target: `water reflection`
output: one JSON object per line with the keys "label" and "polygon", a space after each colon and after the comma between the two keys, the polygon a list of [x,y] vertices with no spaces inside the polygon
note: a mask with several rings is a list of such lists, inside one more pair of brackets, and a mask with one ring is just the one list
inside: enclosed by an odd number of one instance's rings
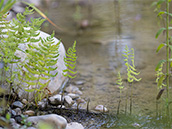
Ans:
{"label": "water reflection", "polygon": [[[76,9],[76,5],[72,4],[74,0],[65,0],[61,1],[57,8],[49,8],[48,10],[50,19],[56,22],[56,24],[68,31],[63,32],[57,31],[56,36],[63,41],[65,47],[69,47],[75,40],[77,41],[78,59],[78,63],[77,67],[78,71],[78,76],[75,80],[84,80],[87,82],[80,87],[83,91],[83,97],[89,97],[91,100],[91,108],[98,104],[102,104],[106,105],[109,109],[111,113],[116,112],[117,103],[119,94],[119,90],[115,84],[116,80],[117,71],[121,70],[124,79],[126,79],[125,72],[125,68],[122,56],[121,55],[126,44],[129,48],[133,47],[135,50],[136,58],[136,66],[139,72],[140,70],[142,79],[141,83],[137,83],[134,88],[135,88],[134,95],[134,109],[136,113],[151,114],[155,109],[154,101],[156,94],[155,92],[156,84],[154,83],[155,79],[155,74],[154,69],[158,60],[163,57],[161,52],[157,57],[155,54],[156,46],[158,46],[154,37],[155,33],[157,29],[156,20],[156,16],[153,12],[153,9],[150,8],[151,0],[149,1],[127,0],[129,1],[117,0],[88,0],[89,3],[81,6],[81,10],[82,17],[81,21],[85,19],[89,21],[90,25],[89,27],[84,29],[76,28],[75,24],[75,20],[73,19],[73,15]],[[48,31],[46,27],[44,31]],[[122,107],[124,104],[122,101]],[[53,30],[54,28],[49,27]]]}

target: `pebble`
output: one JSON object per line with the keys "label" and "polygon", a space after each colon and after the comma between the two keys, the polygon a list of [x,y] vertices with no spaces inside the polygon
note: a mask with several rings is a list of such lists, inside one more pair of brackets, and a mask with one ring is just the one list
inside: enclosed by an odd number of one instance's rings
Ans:
{"label": "pebble", "polygon": [[51,125],[56,128],[52,128],[54,129],[65,129],[67,125],[67,122],[65,118],[59,115],[54,114],[50,114],[48,115],[36,116],[32,116],[27,118],[27,121],[33,123],[31,124],[37,125],[41,122],[43,122]]}
{"label": "pebble", "polygon": [[48,100],[47,99],[43,99],[43,100],[38,102],[38,106],[40,110],[42,110],[46,109],[48,104]]}
{"label": "pebble", "polygon": [[29,127],[26,129],[38,129],[34,127],[33,127]]}
{"label": "pebble", "polygon": [[66,95],[64,98],[64,105],[68,107],[71,107],[74,103],[74,102],[70,96]]}
{"label": "pebble", "polygon": [[20,126],[20,124],[17,124],[14,118],[10,118],[10,122],[11,126],[15,129],[15,128],[18,129]]}
{"label": "pebble", "polygon": [[14,101],[16,102],[12,103],[12,107],[13,109],[16,108],[21,108],[22,109],[24,105],[19,101]]}
{"label": "pebble", "polygon": [[79,95],[77,94],[69,93],[68,96],[69,96],[73,99],[75,99],[79,98]]}
{"label": "pebble", "polygon": [[36,113],[32,110],[28,110],[22,113],[25,115],[32,116],[36,115],[34,114]]}
{"label": "pebble", "polygon": [[80,98],[79,97],[76,101],[78,102],[76,103],[86,103],[86,101],[84,99]]}
{"label": "pebble", "polygon": [[71,84],[65,89],[66,92],[71,93],[82,95],[82,93],[79,89],[79,88]]}
{"label": "pebble", "polygon": [[136,123],[135,123],[133,124],[132,125],[132,126],[137,127],[141,127],[140,124]]}
{"label": "pebble", "polygon": [[59,94],[52,96],[48,99],[50,104],[53,105],[60,105],[62,100],[62,96]]}
{"label": "pebble", "polygon": [[86,82],[84,81],[80,81],[82,80],[78,81],[73,82],[77,85],[82,85]]}
{"label": "pebble", "polygon": [[14,116],[18,115],[22,115],[20,114],[22,113],[20,108],[15,108],[17,109],[14,109],[16,115]]}
{"label": "pebble", "polygon": [[17,115],[15,111],[13,110],[11,110],[11,114],[12,116],[16,116]]}
{"label": "pebble", "polygon": [[22,119],[21,115],[17,115],[14,117],[16,122],[20,124],[22,120]]}
{"label": "pebble", "polygon": [[96,111],[103,112],[108,112],[108,110],[105,106],[101,105],[97,105],[95,108]]}
{"label": "pebble", "polygon": [[72,123],[68,123],[66,129],[84,129],[84,128],[80,123],[74,122],[70,122]]}
{"label": "pebble", "polygon": [[22,103],[26,105],[28,104],[28,101],[26,99],[22,99]]}

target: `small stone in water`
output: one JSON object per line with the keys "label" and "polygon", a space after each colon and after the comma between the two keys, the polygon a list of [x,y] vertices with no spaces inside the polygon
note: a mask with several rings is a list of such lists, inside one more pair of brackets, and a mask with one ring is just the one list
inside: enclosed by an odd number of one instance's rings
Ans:
{"label": "small stone in water", "polygon": [[85,103],[86,101],[84,99],[78,98],[77,101],[77,103]]}
{"label": "small stone in water", "polygon": [[69,96],[73,99],[75,99],[79,98],[79,95],[77,94],[69,93],[68,96]]}
{"label": "small stone in water", "polygon": [[78,85],[82,85],[86,82],[84,81],[75,81],[75,84]]}
{"label": "small stone in water", "polygon": [[140,127],[140,125],[141,124],[135,123],[131,125],[135,127]]}
{"label": "small stone in water", "polygon": [[108,109],[103,105],[97,105],[95,108],[96,111],[104,112],[108,112]]}

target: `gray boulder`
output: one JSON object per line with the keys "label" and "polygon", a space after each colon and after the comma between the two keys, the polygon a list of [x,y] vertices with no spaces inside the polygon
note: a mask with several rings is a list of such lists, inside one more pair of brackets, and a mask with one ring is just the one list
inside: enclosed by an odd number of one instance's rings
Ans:
{"label": "gray boulder", "polygon": [[[60,88],[62,84],[66,79],[67,78],[63,76],[62,73],[63,70],[67,68],[66,67],[63,58],[64,60],[65,53],[65,49],[62,43],[60,43],[59,50],[58,62],[57,63],[54,67],[56,67],[58,68],[54,71],[52,71],[52,74],[54,74],[58,72],[57,76],[56,77],[52,77],[50,82],[48,86],[49,91],[53,94],[57,92]],[[19,97],[23,99],[25,98],[26,99],[30,101],[33,101],[34,99],[34,92],[25,92],[23,89],[23,87],[21,87],[18,92]],[[20,51],[16,51],[16,53],[15,53],[17,56],[21,57],[21,62],[25,60],[26,56],[26,54]],[[40,34],[37,38],[41,37],[42,38],[46,38],[46,37],[50,36],[50,35],[44,32],[40,31],[37,31],[41,33]],[[20,49],[25,50],[26,50],[28,43],[24,44],[20,44],[19,47]],[[55,44],[56,43],[60,42],[59,41],[58,39],[54,37]],[[33,44],[38,44],[39,42],[35,43]],[[40,81],[42,82],[45,80]],[[14,68],[15,70],[15,65]],[[38,86],[37,88],[39,88]]]}
{"label": "gray boulder", "polygon": [[47,124],[51,126],[52,127],[54,128],[52,129],[66,129],[67,123],[66,119],[61,116],[54,114],[48,114],[50,115],[35,116],[29,117],[28,116],[27,121],[32,123],[33,124],[37,127],[41,124],[44,123],[42,124]]}

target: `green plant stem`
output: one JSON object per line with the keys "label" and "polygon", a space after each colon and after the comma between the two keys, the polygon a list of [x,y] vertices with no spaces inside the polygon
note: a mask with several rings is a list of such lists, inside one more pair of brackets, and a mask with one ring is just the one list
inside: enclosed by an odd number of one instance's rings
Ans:
{"label": "green plant stem", "polygon": [[120,97],[117,110],[117,115],[119,115],[120,109],[121,97],[122,92],[120,88]]}
{"label": "green plant stem", "polygon": [[130,103],[130,114],[132,114],[132,101],[133,97],[132,99],[133,93],[133,82],[132,82],[131,86],[131,90]]}
{"label": "green plant stem", "polygon": [[126,94],[126,98],[125,111],[125,115],[127,112],[128,100],[128,82],[127,85],[127,89]]}
{"label": "green plant stem", "polygon": [[167,60],[166,68],[166,72],[167,76],[166,74],[167,77],[166,82],[167,88],[166,86],[167,94],[166,96],[167,102],[168,100],[167,104],[166,113],[169,117],[169,106],[168,102],[170,101],[168,101],[169,97],[169,28],[168,30],[169,24],[169,0],[166,0],[166,13],[167,11],[166,18],[166,62]]}

